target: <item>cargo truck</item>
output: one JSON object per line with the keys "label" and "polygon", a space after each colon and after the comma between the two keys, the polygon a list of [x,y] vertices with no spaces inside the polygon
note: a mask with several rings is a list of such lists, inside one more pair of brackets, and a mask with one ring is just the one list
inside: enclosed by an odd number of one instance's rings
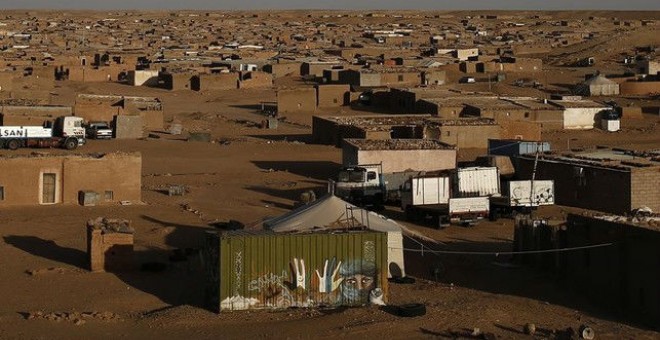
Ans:
{"label": "cargo truck", "polygon": [[336,180],[330,182],[331,189],[335,195],[347,201],[359,206],[371,206],[375,208],[381,208],[385,203],[398,202],[401,198],[400,193],[401,187],[410,176],[417,176],[426,172],[413,170],[384,174],[382,170],[382,163],[377,164],[367,164],[343,167],[338,174]]}
{"label": "cargo truck", "polygon": [[15,150],[22,147],[37,147],[41,148],[60,147],[68,150],[72,150],[85,143],[85,130],[82,125],[84,120],[80,117],[66,116],[64,117],[58,117],[54,122],[46,121],[43,126],[0,126],[0,148],[6,148],[11,150]]}
{"label": "cargo truck", "polygon": [[445,227],[451,224],[458,224],[466,226],[474,225],[489,215],[489,200],[488,196],[466,197],[452,197],[453,190],[452,185],[456,177],[456,172],[452,171],[437,175],[411,176],[403,185],[401,193],[401,208],[405,213],[407,219],[432,225],[439,228]]}

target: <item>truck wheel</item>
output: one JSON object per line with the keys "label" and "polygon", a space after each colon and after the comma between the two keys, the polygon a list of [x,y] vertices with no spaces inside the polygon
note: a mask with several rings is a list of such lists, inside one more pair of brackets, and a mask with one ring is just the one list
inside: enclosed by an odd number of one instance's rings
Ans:
{"label": "truck wheel", "polygon": [[17,140],[11,140],[7,142],[6,147],[11,150],[15,150],[19,148],[19,141]]}
{"label": "truck wheel", "polygon": [[499,211],[496,209],[491,209],[490,213],[489,214],[489,220],[492,221],[497,221],[499,218]]}
{"label": "truck wheel", "polygon": [[70,138],[66,140],[64,144],[65,149],[70,150],[76,149],[78,145],[78,144],[77,140],[73,138]]}

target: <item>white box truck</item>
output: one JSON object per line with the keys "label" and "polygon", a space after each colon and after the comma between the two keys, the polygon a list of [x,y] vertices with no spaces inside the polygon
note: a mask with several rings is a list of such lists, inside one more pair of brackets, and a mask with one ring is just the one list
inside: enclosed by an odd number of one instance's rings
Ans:
{"label": "white box truck", "polygon": [[401,191],[401,206],[406,215],[407,219],[433,225],[439,227],[445,227],[450,224],[473,225],[489,215],[489,197],[452,197],[452,180],[455,176],[455,172],[445,172],[437,175],[412,176],[405,182]]}
{"label": "white box truck", "polygon": [[22,147],[39,147],[44,148],[55,147],[59,147],[71,150],[85,143],[85,129],[82,127],[83,119],[79,117],[69,116],[59,117],[53,122],[48,121],[42,126],[0,126],[0,148],[6,148],[11,150],[15,150]]}

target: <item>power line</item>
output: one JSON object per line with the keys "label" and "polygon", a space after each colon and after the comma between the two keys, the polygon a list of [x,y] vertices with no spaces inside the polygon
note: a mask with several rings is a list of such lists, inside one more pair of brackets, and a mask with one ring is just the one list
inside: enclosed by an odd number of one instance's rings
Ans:
{"label": "power line", "polygon": [[466,255],[491,255],[495,256],[504,255],[531,254],[554,253],[573,251],[606,247],[614,245],[616,243],[601,243],[603,244],[598,244],[583,246],[563,248],[541,250],[519,251],[488,252],[476,251],[457,251],[441,250],[423,249],[425,248],[419,249],[403,248],[387,247],[390,249],[404,250],[405,251],[422,253],[443,254]]}

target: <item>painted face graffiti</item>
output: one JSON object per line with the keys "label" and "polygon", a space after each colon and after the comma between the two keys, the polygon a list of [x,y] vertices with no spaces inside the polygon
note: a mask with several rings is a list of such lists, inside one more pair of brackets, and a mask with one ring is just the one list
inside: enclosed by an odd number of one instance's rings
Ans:
{"label": "painted face graffiti", "polygon": [[340,274],[343,279],[341,286],[342,305],[353,306],[364,305],[369,302],[369,295],[371,291],[377,287],[376,276],[376,269],[373,262],[366,262],[353,260],[341,267]]}

